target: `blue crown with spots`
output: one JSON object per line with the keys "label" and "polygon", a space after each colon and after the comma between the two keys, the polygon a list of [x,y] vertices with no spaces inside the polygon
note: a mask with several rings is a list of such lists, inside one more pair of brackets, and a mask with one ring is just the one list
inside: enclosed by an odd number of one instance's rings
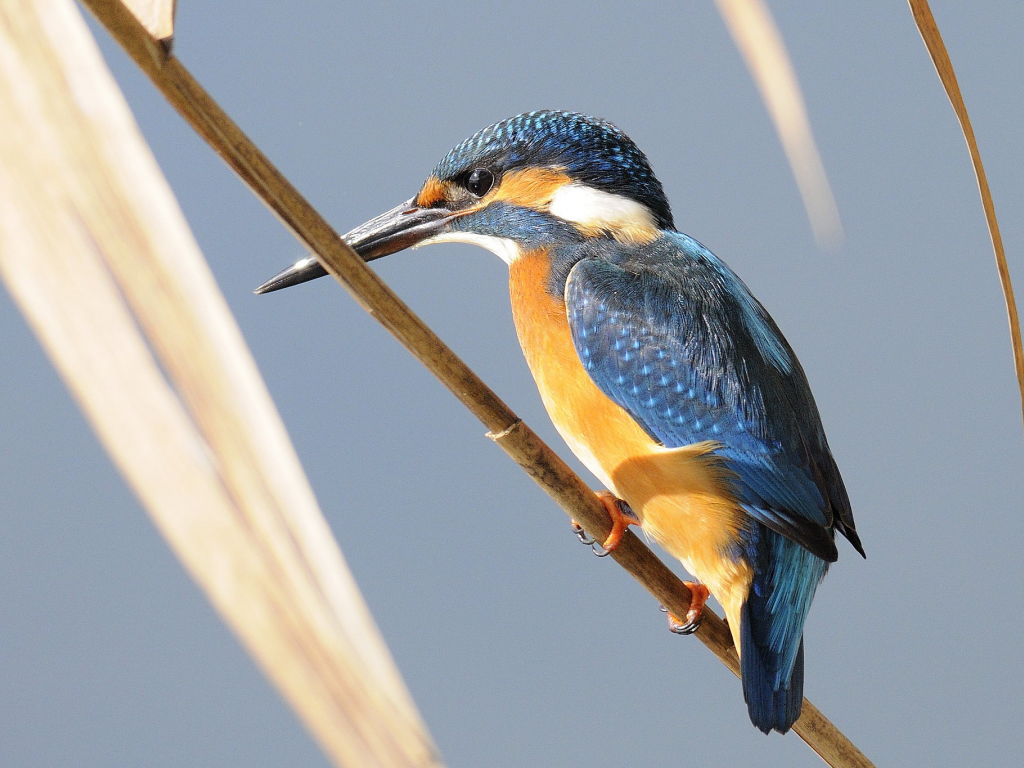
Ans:
{"label": "blue crown with spots", "polygon": [[497,173],[530,166],[563,167],[572,178],[590,186],[635,200],[649,207],[661,229],[674,229],[672,214],[661,184],[655,176],[646,157],[633,141],[611,123],[582,114],[562,111],[542,110],[522,114],[499,122],[481,130],[452,149],[435,168],[434,175],[443,180],[458,178],[478,167],[486,167]]}

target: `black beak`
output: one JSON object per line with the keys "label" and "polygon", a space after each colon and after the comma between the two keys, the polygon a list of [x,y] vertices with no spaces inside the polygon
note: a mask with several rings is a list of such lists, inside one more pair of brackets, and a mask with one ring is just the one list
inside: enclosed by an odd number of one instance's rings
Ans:
{"label": "black beak", "polygon": [[[368,262],[414,246],[439,233],[453,217],[452,211],[444,208],[418,208],[413,198],[352,230],[343,236],[344,241],[361,257]],[[307,257],[290,266],[257,288],[253,293],[264,294],[325,276],[327,272],[314,257]]]}

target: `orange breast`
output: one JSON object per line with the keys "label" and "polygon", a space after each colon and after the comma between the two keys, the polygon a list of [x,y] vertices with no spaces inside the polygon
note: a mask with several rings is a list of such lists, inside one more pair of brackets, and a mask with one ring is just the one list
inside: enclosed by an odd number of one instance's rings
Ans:
{"label": "orange breast", "polygon": [[551,420],[576,455],[612,492],[626,501],[641,519],[642,527],[695,576],[705,582],[730,614],[737,614],[731,626],[739,628],[738,611],[749,589],[750,573],[746,565],[723,556],[737,536],[744,519],[718,469],[704,458],[712,446],[700,444],[668,450],[650,438],[628,413],[603,394],[584,369],[573,344],[564,302],[546,291],[551,264],[546,250],[526,252],[510,266],[510,290],[514,320],[521,345]]}

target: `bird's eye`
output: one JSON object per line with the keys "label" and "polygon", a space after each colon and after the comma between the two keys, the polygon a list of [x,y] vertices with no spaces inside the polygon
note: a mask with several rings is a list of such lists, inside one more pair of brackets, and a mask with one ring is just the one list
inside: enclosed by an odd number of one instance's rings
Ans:
{"label": "bird's eye", "polygon": [[477,168],[471,172],[466,182],[466,187],[469,192],[477,197],[482,197],[492,188],[494,181],[494,176],[492,172],[485,168]]}

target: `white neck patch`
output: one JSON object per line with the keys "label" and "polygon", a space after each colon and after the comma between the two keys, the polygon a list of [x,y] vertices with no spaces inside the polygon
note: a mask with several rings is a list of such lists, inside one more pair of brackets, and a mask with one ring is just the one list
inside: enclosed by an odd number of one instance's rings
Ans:
{"label": "white neck patch", "polygon": [[625,230],[657,230],[657,224],[651,211],[644,205],[634,200],[578,183],[569,183],[558,189],[552,198],[549,208],[550,214],[588,229],[603,230],[613,233]]}
{"label": "white neck patch", "polygon": [[490,251],[503,260],[506,264],[510,265],[523,254],[519,246],[514,240],[496,236],[457,231],[438,234],[421,242],[416,247],[437,243],[450,242],[466,243],[476,245]]}

